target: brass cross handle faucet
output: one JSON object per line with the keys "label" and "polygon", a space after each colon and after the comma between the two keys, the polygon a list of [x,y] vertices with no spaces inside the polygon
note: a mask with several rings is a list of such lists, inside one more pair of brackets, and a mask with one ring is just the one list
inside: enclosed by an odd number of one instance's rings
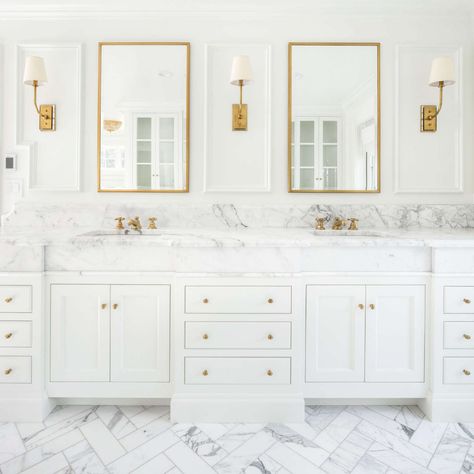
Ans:
{"label": "brass cross handle faucet", "polygon": [[349,218],[350,226],[349,224],[348,230],[354,231],[352,230],[358,230],[358,225],[359,219],[355,218]]}
{"label": "brass cross handle faucet", "polygon": [[138,216],[134,217],[136,218],[131,218],[128,220],[128,224],[131,229],[137,231],[141,231],[142,227],[140,220]]}
{"label": "brass cross handle faucet", "polygon": [[115,217],[116,224],[115,228],[118,230],[122,230],[124,229],[124,225],[123,223],[125,219],[124,217],[117,217],[116,219]]}
{"label": "brass cross handle faucet", "polygon": [[332,230],[342,230],[344,227],[346,222],[345,221],[345,220],[339,217],[336,217],[332,225]]}
{"label": "brass cross handle faucet", "polygon": [[315,225],[315,229],[318,230],[325,230],[324,223],[325,225],[326,219],[322,217],[318,217],[320,218],[316,218]]}
{"label": "brass cross handle faucet", "polygon": [[155,217],[149,217],[148,220],[148,229],[154,230],[157,229],[156,222],[157,222],[157,218]]}

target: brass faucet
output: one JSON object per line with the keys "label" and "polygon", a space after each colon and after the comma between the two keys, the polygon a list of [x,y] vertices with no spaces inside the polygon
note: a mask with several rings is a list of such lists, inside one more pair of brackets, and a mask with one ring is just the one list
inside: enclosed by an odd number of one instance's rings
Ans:
{"label": "brass faucet", "polygon": [[156,223],[157,219],[156,217],[149,217],[148,220],[148,227],[146,228],[154,230],[157,229]]}
{"label": "brass faucet", "polygon": [[326,219],[322,217],[318,217],[320,218],[316,218],[315,225],[315,229],[318,230],[325,230],[324,224],[325,224]]}
{"label": "brass faucet", "polygon": [[358,230],[358,225],[359,219],[355,218],[349,218],[350,226],[349,224],[348,230],[349,230],[353,231]]}
{"label": "brass faucet", "polygon": [[123,223],[125,219],[124,217],[117,217],[116,219],[115,217],[116,224],[115,228],[118,230],[124,230],[124,226]]}
{"label": "brass faucet", "polygon": [[333,222],[332,226],[332,230],[342,230],[344,227],[346,222],[345,221],[345,220],[339,217],[336,217]]}
{"label": "brass faucet", "polygon": [[131,218],[128,220],[128,224],[131,229],[139,232],[142,230],[142,226],[140,220],[138,216],[134,217],[136,218]]}

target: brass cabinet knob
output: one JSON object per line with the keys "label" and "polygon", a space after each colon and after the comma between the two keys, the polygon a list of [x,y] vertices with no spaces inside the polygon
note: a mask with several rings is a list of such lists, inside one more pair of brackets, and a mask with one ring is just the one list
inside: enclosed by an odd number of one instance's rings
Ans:
{"label": "brass cabinet knob", "polygon": [[266,301],[270,304],[271,304],[275,301],[271,298],[270,298]]}
{"label": "brass cabinet knob", "polygon": [[369,304],[369,308],[372,310],[376,309],[375,308],[375,305],[373,304]]}
{"label": "brass cabinet knob", "polygon": [[4,335],[5,340],[6,339],[10,339],[13,335],[13,333],[11,332],[7,333]]}
{"label": "brass cabinet knob", "polygon": [[209,338],[208,334],[204,333],[206,334],[203,334],[202,339],[207,340]]}
{"label": "brass cabinet knob", "polygon": [[205,298],[201,301],[205,304],[207,304],[209,302],[208,298]]}
{"label": "brass cabinet knob", "polygon": [[467,340],[471,340],[471,336],[467,334],[463,334],[463,338]]}
{"label": "brass cabinet knob", "polygon": [[471,374],[472,373],[468,370],[467,369],[463,369],[463,373],[467,376],[470,376]]}
{"label": "brass cabinet knob", "polygon": [[13,369],[9,368],[5,370],[4,373],[6,375],[10,375],[12,373]]}
{"label": "brass cabinet knob", "polygon": [[103,310],[107,308],[107,304],[106,303],[102,303],[101,306],[101,307]]}
{"label": "brass cabinet knob", "polygon": [[206,368],[204,371],[203,369],[202,375],[204,376],[208,376],[208,371]]}
{"label": "brass cabinet knob", "polygon": [[272,370],[267,370],[267,376],[273,376],[273,374]]}
{"label": "brass cabinet knob", "polygon": [[112,306],[115,311],[118,307],[118,304],[116,303],[115,302]]}
{"label": "brass cabinet knob", "polygon": [[272,334],[268,334],[267,337],[268,340],[273,340],[273,338],[274,338]]}
{"label": "brass cabinet knob", "polygon": [[358,308],[362,310],[364,309],[364,304],[360,303],[359,305],[358,303]]}
{"label": "brass cabinet knob", "polygon": [[465,304],[470,304],[471,302],[471,300],[466,298],[464,298],[463,301]]}
{"label": "brass cabinet knob", "polygon": [[4,299],[5,303],[10,303],[14,300],[13,299],[12,297],[8,297]]}

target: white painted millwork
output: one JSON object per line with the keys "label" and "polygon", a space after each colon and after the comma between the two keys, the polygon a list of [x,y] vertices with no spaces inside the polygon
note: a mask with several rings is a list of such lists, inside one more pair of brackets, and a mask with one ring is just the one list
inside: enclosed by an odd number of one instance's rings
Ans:
{"label": "white painted millwork", "polygon": [[474,357],[445,357],[443,361],[443,371],[444,375],[443,379],[445,384],[474,384]]}
{"label": "white painted millwork", "polygon": [[443,338],[444,344],[444,349],[469,349],[474,350],[474,321],[446,321],[444,324]]}
{"label": "white painted millwork", "polygon": [[306,326],[306,381],[311,382],[351,382],[364,380],[365,298],[365,286],[357,285],[315,285],[307,287]]}
{"label": "white painted millwork", "polygon": [[32,380],[31,356],[0,356],[0,383],[7,384],[30,384]]}
{"label": "white painted millwork", "polygon": [[370,382],[424,382],[424,370],[425,310],[425,286],[367,286],[366,327],[366,349],[365,353],[366,367],[365,381]]}
{"label": "white painted millwork", "polygon": [[27,348],[32,346],[32,321],[26,321],[0,320],[0,348],[9,347]]}
{"label": "white painted millwork", "polygon": [[291,322],[247,322],[243,321],[229,322],[195,322],[189,321],[185,323],[186,327],[185,334],[185,347],[188,349],[291,349]]}
{"label": "white painted millwork", "polygon": [[170,311],[170,287],[163,285],[111,285],[111,381],[164,382],[169,382],[169,333]]}
{"label": "white painted millwork", "polygon": [[288,385],[291,381],[291,359],[287,357],[276,358],[264,357],[188,357],[185,360],[185,384],[192,384],[221,385],[274,385],[283,384]]}
{"label": "white painted millwork", "polygon": [[104,382],[109,380],[110,374],[110,288],[106,285],[51,285],[51,381],[63,382],[68,381],[74,382],[87,381]]}
{"label": "white painted millwork", "polygon": [[186,313],[201,313],[212,314],[216,313],[225,314],[287,314],[291,313],[291,286],[219,286],[187,286],[185,292],[185,309]]}
{"label": "white painted millwork", "polygon": [[474,286],[446,286],[444,289],[444,312],[447,314],[474,314]]}
{"label": "white painted millwork", "polygon": [[0,286],[0,313],[30,313],[32,310],[32,286],[14,286],[6,285],[4,286]]}

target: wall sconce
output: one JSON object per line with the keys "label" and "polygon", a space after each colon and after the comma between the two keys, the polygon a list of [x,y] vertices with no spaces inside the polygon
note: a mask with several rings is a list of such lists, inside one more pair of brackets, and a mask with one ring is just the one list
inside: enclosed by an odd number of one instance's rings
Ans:
{"label": "wall sconce", "polygon": [[243,86],[251,83],[253,79],[252,75],[252,71],[249,58],[250,57],[242,55],[240,56],[235,56],[233,59],[230,82],[233,85],[240,86],[240,100],[239,104],[232,104],[232,131],[247,131],[248,115],[248,111],[247,104],[242,104],[243,94]]}
{"label": "wall sconce", "polygon": [[43,57],[30,56],[26,58],[23,80],[25,85],[29,85],[34,87],[34,105],[39,117],[39,129],[42,131],[56,131],[56,116],[55,105],[47,104],[49,105],[40,105],[38,108],[37,101],[37,87],[47,83],[47,77]]}
{"label": "wall sconce", "polygon": [[121,128],[122,124],[122,121],[118,120],[110,119],[104,119],[103,122],[103,127],[107,132],[112,133],[117,131]]}
{"label": "wall sconce", "polygon": [[444,87],[455,83],[454,74],[454,65],[452,59],[449,57],[439,57],[434,59],[432,63],[429,81],[430,86],[439,88],[439,104],[437,108],[435,105],[421,105],[420,128],[421,132],[437,132],[437,117],[442,109],[443,101],[443,89]]}

